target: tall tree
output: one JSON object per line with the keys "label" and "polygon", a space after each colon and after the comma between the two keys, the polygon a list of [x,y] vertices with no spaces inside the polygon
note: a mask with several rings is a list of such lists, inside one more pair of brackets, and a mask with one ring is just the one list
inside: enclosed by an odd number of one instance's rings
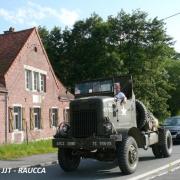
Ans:
{"label": "tall tree", "polygon": [[177,56],[174,57],[174,59],[169,59],[167,62],[167,71],[168,69],[169,80],[173,86],[173,87],[170,92],[171,97],[168,101],[170,112],[171,110],[172,115],[180,115],[180,60],[177,53]]}
{"label": "tall tree", "polygon": [[48,53],[56,72],[65,85],[72,86],[77,81],[95,78],[113,76],[117,75],[132,74],[134,81],[134,88],[136,96],[144,102],[157,116],[162,118],[168,115],[168,108],[167,101],[170,97],[168,93],[171,88],[171,84],[165,64],[166,60],[172,57],[174,51],[171,46],[173,43],[171,38],[166,33],[163,21],[158,20],[157,18],[149,19],[147,14],[138,10],[134,11],[130,14],[126,13],[122,10],[117,16],[109,16],[107,20],[105,21],[95,13],[90,17],[85,20],[81,20],[75,23],[72,29],[66,29],[62,32],[60,29],[56,27],[49,33],[48,38],[47,49]]}

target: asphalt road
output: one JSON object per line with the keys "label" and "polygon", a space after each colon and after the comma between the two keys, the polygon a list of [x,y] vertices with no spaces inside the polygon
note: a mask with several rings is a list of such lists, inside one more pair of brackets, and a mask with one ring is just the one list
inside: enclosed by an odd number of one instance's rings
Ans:
{"label": "asphalt road", "polygon": [[[58,165],[47,166],[43,168],[46,172],[47,173],[35,174],[34,173],[28,174],[24,172],[25,173],[12,172],[4,174],[0,173],[0,180],[19,180],[23,179],[28,180],[53,180],[70,179],[74,180],[79,179],[112,179],[114,180],[119,179],[123,180],[138,176],[153,170],[161,167],[167,164],[170,164],[178,159],[180,159],[180,145],[175,145],[173,151],[173,155],[169,158],[159,159],[155,159],[150,148],[148,151],[140,150],[139,154],[140,158],[139,164],[137,170],[134,174],[126,176],[123,176],[120,171],[118,167],[113,163],[107,162],[101,162],[93,160],[87,159],[89,160],[82,160],[80,165],[77,171],[69,173],[66,173],[61,170]],[[178,169],[177,171],[171,172],[165,175],[158,177],[155,178],[155,180],[167,180],[165,179],[179,180],[180,178],[180,173]]]}
{"label": "asphalt road", "polygon": [[163,175],[159,177],[155,178],[155,180],[179,180],[180,178],[180,170],[176,170],[178,171],[168,173],[168,174]]}

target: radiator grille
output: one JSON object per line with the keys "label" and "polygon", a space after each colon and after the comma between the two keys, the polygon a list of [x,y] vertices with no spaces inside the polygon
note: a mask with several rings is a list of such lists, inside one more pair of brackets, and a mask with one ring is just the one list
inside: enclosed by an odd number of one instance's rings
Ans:
{"label": "radiator grille", "polygon": [[91,136],[95,134],[97,134],[97,114],[96,110],[80,110],[78,111],[73,111],[72,114],[71,123],[72,131],[72,135],[75,137],[87,137]]}

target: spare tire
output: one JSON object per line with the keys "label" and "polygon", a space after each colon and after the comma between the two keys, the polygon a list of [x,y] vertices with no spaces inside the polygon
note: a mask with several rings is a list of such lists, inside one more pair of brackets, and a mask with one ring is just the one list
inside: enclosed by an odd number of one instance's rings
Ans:
{"label": "spare tire", "polygon": [[147,129],[148,119],[148,112],[145,106],[141,101],[137,100],[136,101],[136,115],[137,127],[141,130],[145,130]]}

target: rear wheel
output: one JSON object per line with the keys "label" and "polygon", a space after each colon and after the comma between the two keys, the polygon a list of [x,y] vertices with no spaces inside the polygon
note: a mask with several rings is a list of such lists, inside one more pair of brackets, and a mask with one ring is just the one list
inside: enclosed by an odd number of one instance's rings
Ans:
{"label": "rear wheel", "polygon": [[117,142],[117,147],[116,149],[117,153],[117,157],[119,168],[121,169],[122,173],[128,175],[126,174],[130,174],[134,172],[136,172],[135,171],[137,167],[139,158],[138,157],[138,147],[136,142],[134,138],[132,137],[127,137],[127,138],[122,141],[124,142],[118,143]]}
{"label": "rear wheel", "polygon": [[162,158],[163,157],[162,150],[162,148],[158,145],[160,144],[155,144],[153,145],[152,146],[152,151],[155,157],[158,158]]}
{"label": "rear wheel", "polygon": [[77,169],[80,163],[80,156],[76,155],[73,154],[73,150],[71,149],[65,149],[61,148],[63,149],[58,149],[58,161],[60,166],[64,171],[68,172],[73,171]]}
{"label": "rear wheel", "polygon": [[173,143],[171,134],[169,130],[164,129],[160,131],[159,136],[161,145],[162,151],[164,157],[169,157],[171,156],[173,147]]}
{"label": "rear wheel", "polygon": [[154,154],[156,158],[163,158],[170,157],[172,153],[172,149],[173,145],[172,138],[170,131],[165,129],[159,129],[159,141],[158,143],[153,145],[152,148],[153,154]]}

